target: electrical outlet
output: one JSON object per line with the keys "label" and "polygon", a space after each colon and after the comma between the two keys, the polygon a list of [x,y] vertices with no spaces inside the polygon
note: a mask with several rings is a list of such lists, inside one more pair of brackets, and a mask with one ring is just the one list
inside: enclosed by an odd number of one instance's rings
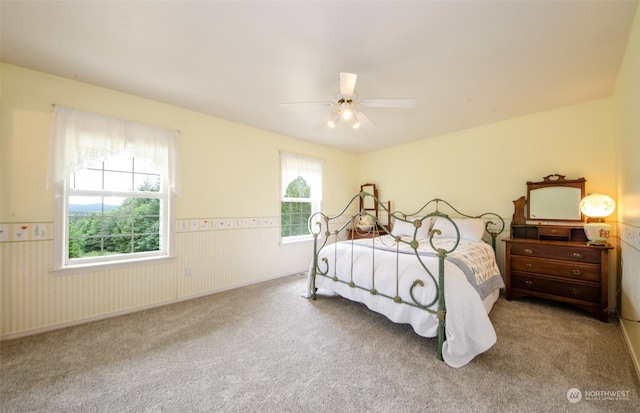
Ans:
{"label": "electrical outlet", "polygon": [[192,276],[193,274],[193,268],[191,266],[187,266],[186,268],[185,266],[185,276]]}

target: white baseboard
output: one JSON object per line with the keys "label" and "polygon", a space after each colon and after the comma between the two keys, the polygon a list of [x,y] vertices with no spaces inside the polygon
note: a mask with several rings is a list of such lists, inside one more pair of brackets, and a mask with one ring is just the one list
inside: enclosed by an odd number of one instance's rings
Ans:
{"label": "white baseboard", "polygon": [[[619,319],[620,326],[623,334],[624,340],[626,344],[630,354],[639,379],[640,379],[640,343],[636,342],[631,338],[634,336],[639,336],[638,331],[640,331],[640,323],[633,321],[626,321]],[[638,329],[634,332],[630,331],[629,328]]]}

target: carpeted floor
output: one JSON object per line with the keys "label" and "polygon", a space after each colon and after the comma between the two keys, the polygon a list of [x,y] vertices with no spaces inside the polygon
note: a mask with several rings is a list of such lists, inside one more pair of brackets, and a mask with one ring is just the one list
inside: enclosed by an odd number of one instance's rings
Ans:
{"label": "carpeted floor", "polygon": [[[301,297],[305,289],[305,277],[291,276],[147,311],[0,343],[0,411],[5,412],[450,412],[637,412],[640,405],[640,385],[616,319],[605,324],[572,307],[529,298],[508,302],[501,297],[490,314],[498,335],[497,345],[458,370],[436,359],[436,340],[418,337],[409,326],[396,324],[358,304],[323,293],[315,302]],[[570,402],[567,393],[583,396],[577,403]]]}

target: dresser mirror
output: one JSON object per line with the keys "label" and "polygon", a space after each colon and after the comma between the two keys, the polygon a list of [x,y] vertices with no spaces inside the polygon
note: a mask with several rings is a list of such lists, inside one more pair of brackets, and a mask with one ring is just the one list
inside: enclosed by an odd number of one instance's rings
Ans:
{"label": "dresser mirror", "polygon": [[538,221],[556,221],[579,222],[583,222],[583,216],[579,207],[581,199],[585,196],[585,178],[580,178],[573,180],[567,180],[564,175],[555,174],[544,177],[542,182],[527,182],[527,219]]}

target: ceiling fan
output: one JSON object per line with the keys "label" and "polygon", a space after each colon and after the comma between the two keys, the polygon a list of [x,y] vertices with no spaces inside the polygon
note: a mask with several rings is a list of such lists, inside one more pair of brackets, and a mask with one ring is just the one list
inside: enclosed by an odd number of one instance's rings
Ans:
{"label": "ceiling fan", "polygon": [[365,125],[365,128],[374,128],[374,124],[360,109],[361,107],[380,108],[391,108],[410,109],[415,107],[415,100],[410,98],[361,99],[359,97],[355,90],[357,75],[352,73],[340,72],[340,91],[333,96],[333,100],[322,102],[300,102],[282,103],[281,107],[285,108],[290,107],[306,105],[327,105],[332,108],[330,112],[314,129],[326,126],[330,128],[335,128],[339,122],[345,122],[353,128],[358,129],[361,125]]}

